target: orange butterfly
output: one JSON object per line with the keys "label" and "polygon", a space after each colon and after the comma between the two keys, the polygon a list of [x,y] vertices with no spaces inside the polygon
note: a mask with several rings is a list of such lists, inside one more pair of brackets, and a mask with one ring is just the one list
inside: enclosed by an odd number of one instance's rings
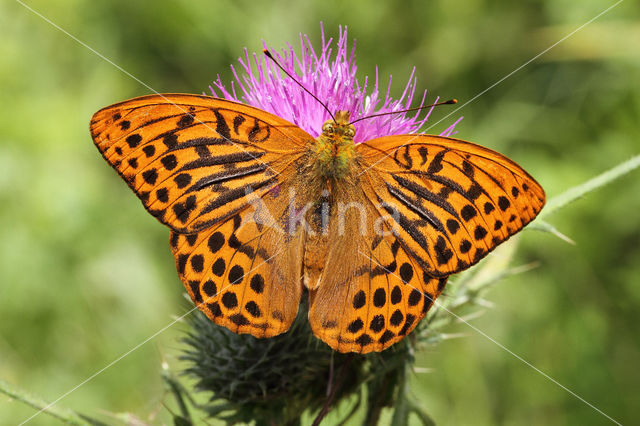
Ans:
{"label": "orange butterfly", "polygon": [[249,333],[257,337],[272,337],[288,330],[296,316],[303,292],[309,292],[309,321],[314,334],[337,351],[366,353],[385,349],[411,332],[442,292],[448,276],[470,267],[534,219],[545,203],[545,193],[539,184],[520,166],[497,152],[458,139],[426,135],[399,135],[382,137],[354,145],[355,126],[349,123],[349,112],[336,112],[334,121],[327,121],[316,139],[300,128],[272,114],[250,106],[213,97],[182,94],[169,94],[139,97],[101,109],[92,118],[89,130],[99,150],[139,197],[147,210],[171,229],[170,243],[180,278],[194,302],[211,320],[237,333]]}

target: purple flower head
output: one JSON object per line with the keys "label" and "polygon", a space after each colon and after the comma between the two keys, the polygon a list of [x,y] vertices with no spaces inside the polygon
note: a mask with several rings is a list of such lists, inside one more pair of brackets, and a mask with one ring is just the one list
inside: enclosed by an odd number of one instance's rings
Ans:
{"label": "purple flower head", "polygon": [[[373,114],[410,109],[417,85],[413,69],[400,99],[395,100],[390,97],[391,77],[388,82],[386,94],[383,99],[380,93],[377,68],[373,89],[367,94],[370,83],[367,76],[361,84],[356,77],[355,40],[350,53],[347,43],[347,29],[340,27],[335,56],[333,57],[332,37],[326,41],[321,24],[322,46],[318,54],[306,34],[300,36],[301,56],[296,55],[291,45],[280,54],[272,50],[273,55],[288,72],[294,76],[306,88],[324,102],[331,111],[346,110],[350,112],[352,121]],[[231,84],[231,91],[227,90],[219,75],[210,89],[213,95],[240,102],[268,111],[297,125],[316,138],[320,134],[323,123],[331,118],[328,113],[317,101],[277,68],[275,64],[262,53],[249,55],[246,47],[244,58],[238,58],[244,73],[240,74],[231,66],[235,79]],[[416,133],[427,120],[433,108],[423,118],[419,118],[421,110],[411,116],[401,113],[367,119],[356,124],[355,143],[386,135]],[[446,137],[454,134],[454,128],[461,118],[440,134]],[[419,105],[425,105],[426,90]],[[256,71],[252,69],[252,61]]]}

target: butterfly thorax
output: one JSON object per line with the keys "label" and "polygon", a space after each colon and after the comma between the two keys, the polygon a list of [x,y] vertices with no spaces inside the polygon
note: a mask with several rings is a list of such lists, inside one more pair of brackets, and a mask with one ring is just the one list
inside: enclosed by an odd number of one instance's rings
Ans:
{"label": "butterfly thorax", "polygon": [[326,121],[323,125],[321,135],[316,138],[316,142],[314,148],[314,162],[317,173],[320,177],[330,179],[338,179],[343,178],[348,175],[354,160],[356,153],[353,138],[355,133],[355,129],[353,125],[349,124],[350,113],[347,111],[338,111],[335,116],[335,120]]}

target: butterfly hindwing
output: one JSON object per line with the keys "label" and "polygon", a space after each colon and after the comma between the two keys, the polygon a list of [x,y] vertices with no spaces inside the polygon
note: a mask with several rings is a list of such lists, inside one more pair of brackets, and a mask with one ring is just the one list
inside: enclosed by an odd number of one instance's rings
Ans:
{"label": "butterfly hindwing", "polygon": [[[309,293],[310,298],[309,321],[314,334],[338,351],[365,353],[382,350],[402,339],[416,327],[443,289],[447,278],[436,278],[426,274],[404,247],[401,240],[395,237],[387,224],[383,222],[373,203],[362,189],[360,181],[355,185],[337,184],[332,187],[333,204],[331,208],[332,213],[326,231],[327,246],[317,286],[311,283]],[[305,244],[305,250],[311,249]]]}
{"label": "butterfly hindwing", "polygon": [[363,163],[363,173],[369,181],[362,185],[368,196],[376,201],[380,215],[386,215],[395,235],[401,240],[406,250],[425,271],[434,276],[444,276],[461,271],[476,263],[497,246],[534,219],[544,205],[545,195],[539,184],[517,164],[497,152],[468,142],[442,137],[423,135],[403,135],[379,138],[356,146]]}
{"label": "butterfly hindwing", "polygon": [[374,351],[381,351],[399,341],[412,331],[424,317],[444,287],[447,277],[433,278],[423,272],[404,251],[396,239],[389,245],[387,241],[360,261],[356,258],[349,260],[358,263],[358,272],[340,286],[332,286],[327,282],[322,285],[312,294],[309,315],[309,320],[314,334],[338,352],[351,352],[366,353]]}
{"label": "butterfly hindwing", "polygon": [[146,96],[110,106],[97,112],[91,120],[91,133],[96,145],[104,157],[119,173],[136,193],[150,213],[179,233],[191,233],[205,229],[243,209],[246,205],[246,196],[251,193],[261,196],[278,185],[280,175],[304,150],[314,139],[301,129],[278,117],[255,108],[229,101],[205,96],[176,94]]}
{"label": "butterfly hindwing", "polygon": [[[172,231],[170,242],[175,259],[178,273],[193,301],[211,320],[237,333],[249,333],[257,337],[272,337],[288,330],[296,316],[302,290],[300,282],[300,259],[301,247],[298,240],[290,239],[271,218],[259,217],[258,209],[252,206],[217,225],[196,234],[180,234]],[[270,213],[282,215],[283,211],[278,212],[278,207],[272,203]]]}

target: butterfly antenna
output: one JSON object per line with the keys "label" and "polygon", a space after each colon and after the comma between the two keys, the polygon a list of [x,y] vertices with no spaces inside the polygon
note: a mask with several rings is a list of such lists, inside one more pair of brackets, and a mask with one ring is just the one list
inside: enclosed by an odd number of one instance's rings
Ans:
{"label": "butterfly antenna", "polygon": [[336,121],[334,115],[324,103],[316,96],[310,91],[306,88],[295,78],[285,69],[283,67],[272,55],[268,49],[263,49],[263,53],[270,59],[290,78],[324,107],[324,108],[329,114],[334,122]]}
{"label": "butterfly antenna", "polygon": [[371,118],[376,117],[395,114],[405,113],[415,111],[442,105],[455,104],[458,102],[457,99],[451,99],[446,101],[414,108],[404,110],[387,112],[383,113],[373,114],[368,116],[362,117],[349,123],[349,124],[353,124],[360,121]]}

